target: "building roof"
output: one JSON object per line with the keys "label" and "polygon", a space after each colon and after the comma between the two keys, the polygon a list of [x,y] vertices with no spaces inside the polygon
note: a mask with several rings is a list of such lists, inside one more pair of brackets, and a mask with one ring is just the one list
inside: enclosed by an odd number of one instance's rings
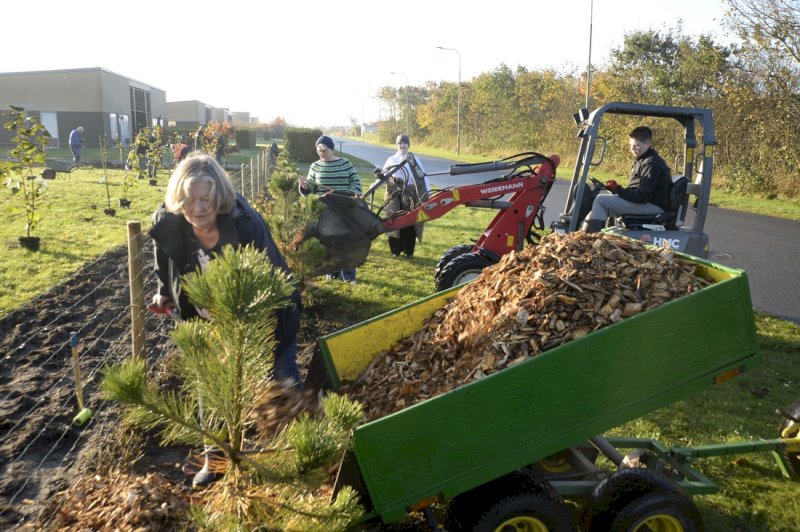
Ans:
{"label": "building roof", "polygon": [[136,83],[150,87],[161,91],[166,92],[164,89],[155,86],[149,83],[142,82],[124,75],[117,73],[101,67],[89,67],[85,68],[65,69],[31,71],[9,72],[0,72],[0,76],[30,75],[43,74],[72,73],[78,72],[101,71],[109,74],[127,79]]}

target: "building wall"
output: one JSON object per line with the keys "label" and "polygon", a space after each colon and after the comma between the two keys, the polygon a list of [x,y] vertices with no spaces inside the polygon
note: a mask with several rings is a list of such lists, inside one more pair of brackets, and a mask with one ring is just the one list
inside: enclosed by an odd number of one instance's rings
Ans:
{"label": "building wall", "polygon": [[186,101],[166,102],[166,113],[169,122],[174,122],[177,127],[197,127],[201,123],[207,122],[211,119],[207,115],[207,110],[211,109],[211,106],[196,100]]}
{"label": "building wall", "polygon": [[234,124],[241,125],[246,125],[250,123],[250,112],[231,112],[232,120]]}
{"label": "building wall", "polygon": [[[84,142],[87,147],[98,147],[101,136],[110,144],[114,139],[115,128],[113,124],[117,124],[116,132],[122,131],[121,123],[127,120],[129,132],[123,139],[127,144],[135,134],[133,130],[130,88],[135,87],[149,93],[149,114],[143,122],[148,126],[153,126],[153,120],[159,118],[165,119],[167,114],[165,91],[100,68],[89,68],[51,71],[0,73],[0,110],[6,110],[10,104],[24,108],[31,117],[47,113],[55,114],[58,131],[49,131],[56,140],[54,146],[66,146],[70,131],[79,126],[84,126]],[[8,145],[12,135],[4,129],[0,131],[0,145]]]}

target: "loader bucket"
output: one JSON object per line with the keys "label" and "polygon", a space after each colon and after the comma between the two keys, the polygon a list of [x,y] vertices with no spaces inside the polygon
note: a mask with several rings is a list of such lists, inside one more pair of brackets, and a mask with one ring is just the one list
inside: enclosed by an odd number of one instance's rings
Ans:
{"label": "loader bucket", "polygon": [[363,199],[343,192],[332,191],[320,197],[320,201],[326,206],[313,230],[307,234],[305,238],[317,238],[326,249],[325,259],[315,272],[316,276],[353,268],[364,263],[369,252],[372,240],[384,232],[379,217],[371,211]]}

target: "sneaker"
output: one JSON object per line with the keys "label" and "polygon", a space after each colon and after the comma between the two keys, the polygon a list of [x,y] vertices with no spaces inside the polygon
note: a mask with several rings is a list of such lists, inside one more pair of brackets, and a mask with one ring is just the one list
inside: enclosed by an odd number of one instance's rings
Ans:
{"label": "sneaker", "polygon": [[195,473],[192,482],[192,489],[201,489],[222,478],[227,467],[227,461],[223,453],[218,449],[212,446],[208,446],[203,454],[204,459],[202,468]]}
{"label": "sneaker", "polygon": [[194,475],[192,482],[192,489],[202,489],[222,478],[224,474],[213,471],[209,468],[208,462]]}

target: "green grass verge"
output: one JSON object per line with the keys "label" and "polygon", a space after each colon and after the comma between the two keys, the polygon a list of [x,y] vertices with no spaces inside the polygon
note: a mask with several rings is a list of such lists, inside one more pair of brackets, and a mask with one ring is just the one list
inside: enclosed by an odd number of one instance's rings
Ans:
{"label": "green grass verge", "polygon": [[130,208],[120,208],[118,201],[121,191],[122,170],[109,170],[109,189],[112,207],[117,210],[114,217],[103,214],[108,202],[105,185],[99,182],[104,172],[100,169],[82,168],[73,172],[70,177],[47,181],[48,190],[41,200],[39,210],[40,220],[32,235],[41,237],[41,248],[39,252],[31,252],[18,246],[18,237],[25,235],[24,203],[20,197],[11,195],[8,189],[0,189],[0,245],[3,259],[0,263],[0,317],[23,303],[61,282],[87,262],[91,261],[110,249],[127,242],[127,220],[142,221],[143,230],[148,229],[151,214],[163,199],[167,180],[166,172],[161,172],[158,186],[150,186],[147,179],[141,180],[129,191],[128,196],[132,203]]}

